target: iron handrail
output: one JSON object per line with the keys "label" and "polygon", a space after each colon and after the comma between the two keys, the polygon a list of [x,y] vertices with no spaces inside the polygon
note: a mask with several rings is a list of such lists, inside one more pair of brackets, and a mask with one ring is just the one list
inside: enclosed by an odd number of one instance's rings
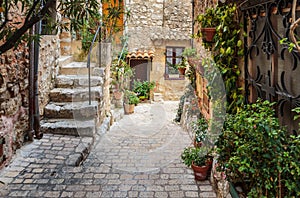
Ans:
{"label": "iron handrail", "polygon": [[[90,63],[91,60],[90,59],[91,54],[94,43],[98,35],[101,30],[101,28],[102,24],[101,23],[98,27],[96,32],[93,38],[89,51],[87,59],[88,76],[88,80],[89,96],[89,105],[91,105],[91,78]],[[100,45],[101,45],[101,37],[100,39]],[[100,46],[100,50],[101,50],[101,46]],[[101,56],[100,59],[101,61]]]}

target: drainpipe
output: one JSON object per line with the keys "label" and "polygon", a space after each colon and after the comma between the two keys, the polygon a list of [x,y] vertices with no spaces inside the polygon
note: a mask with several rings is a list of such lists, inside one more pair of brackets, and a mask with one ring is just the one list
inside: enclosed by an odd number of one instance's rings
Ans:
{"label": "drainpipe", "polygon": [[[195,14],[194,12],[195,6],[195,2],[196,1],[192,0],[192,36],[194,33],[194,25],[195,21],[194,19],[195,15],[194,17]],[[192,37],[191,41],[191,45],[193,49],[194,47],[194,40]]]}
{"label": "drainpipe", "polygon": [[[34,123],[33,115],[34,113],[34,91],[33,93],[34,87],[34,41],[31,41],[30,46],[30,55],[29,59],[30,59],[29,65],[30,63],[29,70],[29,113],[29,129],[27,135],[29,141],[33,141],[34,129],[33,127]],[[31,28],[30,33],[32,35],[34,35],[34,28]]]}
{"label": "drainpipe", "polygon": [[[33,117],[34,123],[33,127],[34,127],[35,136],[37,139],[41,139],[43,137],[43,133],[40,132],[40,118],[39,109],[39,105],[38,90],[39,92],[38,83],[38,74],[39,56],[39,43],[34,41],[34,87],[33,85],[34,89],[34,112]],[[41,21],[39,21],[39,22],[35,24],[35,34],[41,34]]]}

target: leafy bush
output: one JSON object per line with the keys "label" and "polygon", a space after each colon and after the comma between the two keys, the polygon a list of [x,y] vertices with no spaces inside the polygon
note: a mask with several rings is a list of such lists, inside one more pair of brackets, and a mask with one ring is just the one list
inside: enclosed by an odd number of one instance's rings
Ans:
{"label": "leafy bush", "polygon": [[246,105],[239,111],[235,114],[229,116],[224,124],[223,130],[216,144],[218,148],[219,157],[218,161],[230,180],[235,183],[242,182],[248,197],[282,197],[286,196],[291,197],[296,197],[300,195],[299,185],[300,177],[300,144],[299,137],[288,136],[285,129],[279,126],[279,121],[275,116],[275,112],[272,107],[274,104],[267,101],[258,100],[256,103]]}
{"label": "leafy bush", "polygon": [[191,167],[193,161],[196,166],[202,166],[206,165],[207,159],[207,155],[208,151],[206,147],[196,147],[198,148],[192,147],[186,147],[181,155],[181,159],[182,159],[184,164],[189,167]]}
{"label": "leafy bush", "polygon": [[136,93],[133,92],[129,90],[125,90],[124,98],[124,102],[127,104],[133,104],[135,105],[139,103],[139,99],[136,94]]}
{"label": "leafy bush", "polygon": [[133,90],[139,97],[142,97],[146,99],[149,99],[150,93],[150,91],[154,89],[155,85],[155,83],[153,80],[152,82],[146,81],[134,81]]}
{"label": "leafy bush", "polygon": [[192,130],[195,135],[195,138],[196,142],[201,142],[205,140],[206,138],[206,137],[208,130],[208,124],[205,118],[203,117],[199,118],[198,120],[193,122],[192,125]]}

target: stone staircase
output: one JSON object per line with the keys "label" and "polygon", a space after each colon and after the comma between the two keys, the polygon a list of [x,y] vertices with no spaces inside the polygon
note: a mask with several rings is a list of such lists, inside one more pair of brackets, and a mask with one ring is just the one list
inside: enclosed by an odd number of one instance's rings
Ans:
{"label": "stone staircase", "polygon": [[41,132],[46,133],[80,136],[83,137],[92,137],[95,133],[98,125],[102,98],[103,94],[102,90],[103,82],[104,68],[95,67],[95,64],[91,64],[91,94],[92,98],[91,105],[89,105],[88,73],[88,69],[86,67],[86,62],[73,62],[71,57],[67,58],[62,58],[58,75],[55,80],[55,88],[50,91],[50,101],[44,110],[44,118],[41,122]]}

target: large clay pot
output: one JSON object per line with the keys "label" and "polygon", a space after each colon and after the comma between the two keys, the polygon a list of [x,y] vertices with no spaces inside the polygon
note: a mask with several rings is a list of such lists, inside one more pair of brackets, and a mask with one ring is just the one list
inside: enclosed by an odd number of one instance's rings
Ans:
{"label": "large clay pot", "polygon": [[124,104],[124,113],[126,114],[130,114],[134,113],[134,106],[136,105],[132,104]]}
{"label": "large clay pot", "polygon": [[195,180],[202,181],[206,179],[207,178],[207,174],[208,172],[209,166],[205,165],[206,166],[197,166],[193,164],[195,163],[192,163],[192,168],[194,172]]}

